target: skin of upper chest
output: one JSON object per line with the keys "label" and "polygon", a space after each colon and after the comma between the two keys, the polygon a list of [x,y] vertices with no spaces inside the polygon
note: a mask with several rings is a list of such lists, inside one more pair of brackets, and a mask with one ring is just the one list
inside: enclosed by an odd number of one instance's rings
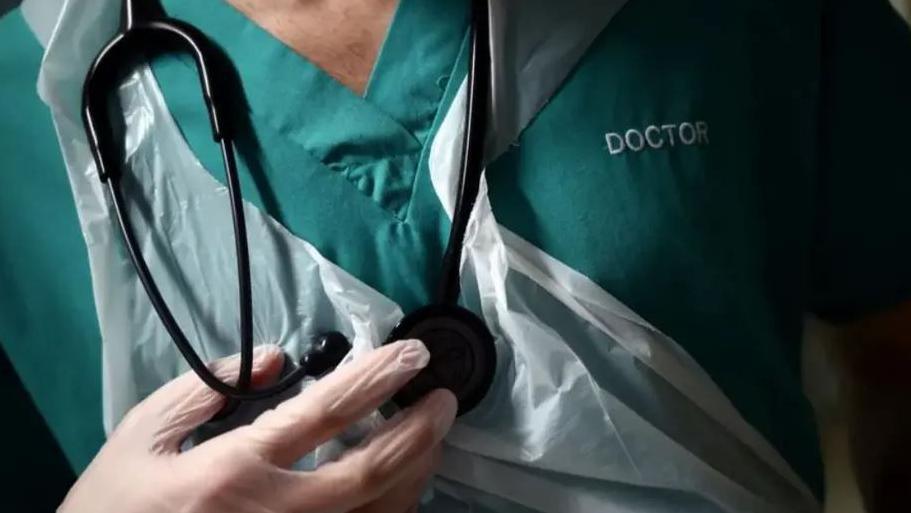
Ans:
{"label": "skin of upper chest", "polygon": [[305,57],[347,87],[360,95],[364,92],[398,2],[397,0],[310,0],[298,1],[276,0],[227,0],[230,4],[296,52]]}

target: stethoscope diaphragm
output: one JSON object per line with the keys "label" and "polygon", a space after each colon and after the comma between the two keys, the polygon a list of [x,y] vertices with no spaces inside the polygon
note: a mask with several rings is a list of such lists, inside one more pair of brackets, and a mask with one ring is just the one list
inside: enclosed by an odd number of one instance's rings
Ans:
{"label": "stethoscope diaphragm", "polygon": [[393,396],[393,400],[401,409],[409,406],[433,390],[443,388],[450,390],[458,400],[458,415],[463,415],[475,407],[486,394],[493,381],[497,359],[494,338],[484,322],[471,311],[456,305],[440,304],[425,306],[405,316],[391,332],[384,344],[407,339],[417,339],[422,341],[430,353],[430,362],[421,372]]}

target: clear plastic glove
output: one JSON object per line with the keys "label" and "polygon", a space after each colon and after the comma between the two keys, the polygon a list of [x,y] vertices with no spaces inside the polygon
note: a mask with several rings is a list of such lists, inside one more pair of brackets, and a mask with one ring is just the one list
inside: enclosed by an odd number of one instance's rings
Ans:
{"label": "clear plastic glove", "polygon": [[[338,369],[261,416],[253,423],[216,437],[181,453],[180,444],[194,429],[217,413],[225,401],[190,372],[171,381],[130,411],[57,510],[66,513],[239,513],[243,512],[320,513],[405,513],[414,509],[439,457],[439,445],[455,417],[456,401],[450,391],[435,390],[416,405],[397,414],[363,442],[334,461],[308,472],[288,470],[293,463],[379,406],[429,362],[428,351],[419,341],[405,341],[382,347]],[[254,387],[275,381],[285,358],[277,346],[258,347],[253,365]],[[211,367],[222,380],[236,377],[240,359],[236,356],[215,362]]]}

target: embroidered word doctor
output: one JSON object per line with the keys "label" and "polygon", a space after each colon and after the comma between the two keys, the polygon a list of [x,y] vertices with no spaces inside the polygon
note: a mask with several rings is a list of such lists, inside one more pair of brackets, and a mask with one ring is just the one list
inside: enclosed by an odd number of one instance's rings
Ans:
{"label": "embroidered word doctor", "polygon": [[605,138],[610,155],[619,155],[628,150],[639,152],[647,148],[658,149],[677,146],[678,141],[685,146],[698,145],[709,145],[709,124],[704,121],[696,121],[677,124],[649,125],[643,130],[629,129],[622,133],[618,132],[606,132]]}

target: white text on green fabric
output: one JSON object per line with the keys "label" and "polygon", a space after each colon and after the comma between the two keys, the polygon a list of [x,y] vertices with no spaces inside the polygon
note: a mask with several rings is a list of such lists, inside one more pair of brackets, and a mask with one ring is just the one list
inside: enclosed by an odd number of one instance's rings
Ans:
{"label": "white text on green fabric", "polygon": [[650,125],[641,130],[632,128],[622,132],[606,132],[605,138],[610,155],[619,155],[628,150],[635,152],[652,149],[656,150],[664,148],[674,147],[678,145],[688,146],[709,144],[709,127],[706,121],[695,121],[675,124]]}

